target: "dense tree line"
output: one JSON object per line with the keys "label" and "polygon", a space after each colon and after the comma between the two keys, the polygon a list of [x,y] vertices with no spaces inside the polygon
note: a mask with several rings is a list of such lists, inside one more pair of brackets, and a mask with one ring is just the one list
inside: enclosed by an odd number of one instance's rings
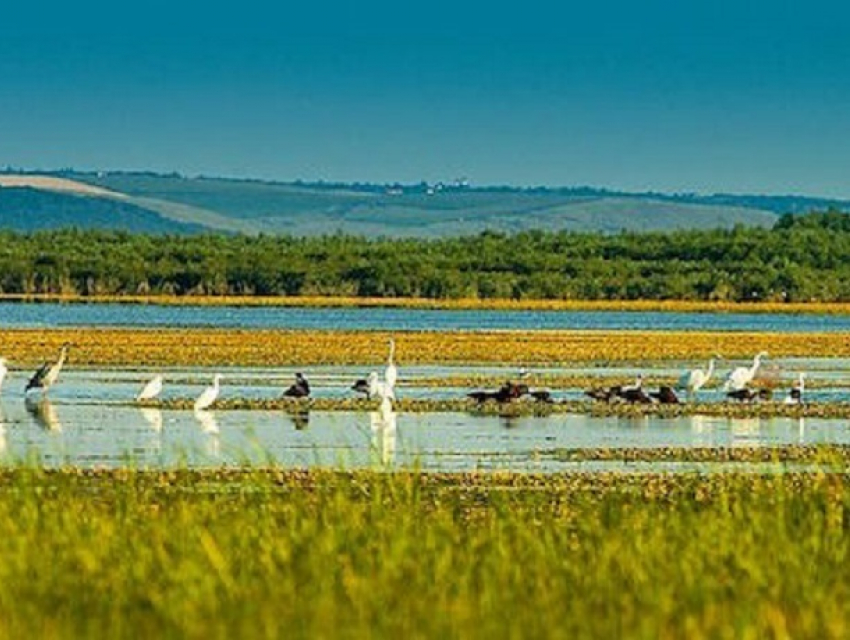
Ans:
{"label": "dense tree line", "polygon": [[738,227],[730,230],[606,234],[526,232],[515,235],[489,232],[472,237],[432,240],[410,239],[366,239],[338,234],[315,238],[226,236],[222,235],[180,236],[133,235],[125,232],[65,230],[28,233],[0,232],[0,293],[157,294],[332,295],[451,298],[632,299],[850,301],[850,215],[832,211],[801,216],[783,216],[772,229]]}

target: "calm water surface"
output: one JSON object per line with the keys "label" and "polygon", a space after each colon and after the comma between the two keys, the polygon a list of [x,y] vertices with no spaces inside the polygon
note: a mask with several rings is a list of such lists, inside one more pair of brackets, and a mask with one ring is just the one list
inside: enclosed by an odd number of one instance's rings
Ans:
{"label": "calm water surface", "polygon": [[798,314],[696,313],[657,312],[567,311],[441,310],[373,308],[365,309],[177,306],[101,304],[21,303],[0,302],[0,327],[69,327],[92,326],[131,327],[205,327],[261,329],[421,330],[425,331],[558,329],[645,330],[726,330],[730,331],[835,332],[850,331],[850,316]]}
{"label": "calm water surface", "polygon": [[718,470],[717,466],[682,463],[559,462],[555,450],[564,448],[690,446],[763,446],[823,443],[850,444],[850,425],[847,421],[822,419],[733,419],[698,416],[675,418],[647,417],[636,419],[565,414],[537,417],[482,416],[463,413],[321,412],[293,414],[282,411],[221,411],[201,412],[149,409],[123,405],[73,403],[59,400],[29,402],[8,395],[0,399],[0,460],[6,463],[27,460],[46,466],[116,467],[127,466],[148,468],[277,465],[289,468],[323,467],[340,468],[401,468],[417,466],[429,470],[449,471],[472,470],[554,471],[583,470]]}

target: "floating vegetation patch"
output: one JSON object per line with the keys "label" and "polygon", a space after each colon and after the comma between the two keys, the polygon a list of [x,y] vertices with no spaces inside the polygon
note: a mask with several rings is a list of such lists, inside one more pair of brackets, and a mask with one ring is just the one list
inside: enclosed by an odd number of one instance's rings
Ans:
{"label": "floating vegetation patch", "polygon": [[720,352],[727,358],[750,359],[757,351],[768,351],[772,357],[850,357],[850,333],[679,332],[615,331],[470,331],[440,332],[320,331],[197,329],[83,329],[0,329],[0,350],[14,366],[34,366],[53,356],[63,342],[73,343],[69,365],[108,366],[263,366],[353,365],[380,366],[385,363],[387,338],[396,339],[396,360],[401,368],[408,364],[478,364],[570,366],[580,363],[643,363],[651,361],[703,359]]}
{"label": "floating vegetation patch", "polygon": [[[611,403],[584,401],[556,401],[551,403],[539,402],[526,399],[505,403],[489,402],[479,403],[467,398],[439,400],[401,398],[392,403],[396,411],[411,413],[442,412],[465,412],[484,415],[517,415],[586,414],[602,417],[636,417],[655,416],[667,418],[695,415],[734,418],[773,418],[777,417],[798,418],[810,417],[827,418],[850,418],[850,403],[812,403],[793,405],[777,402],[733,403],[689,403],[676,405]],[[295,400],[287,398],[271,399],[228,398],[216,400],[211,410],[279,410],[300,412],[313,410],[320,411],[373,411],[379,407],[379,402],[356,398],[316,398]],[[142,406],[181,410],[192,409],[195,398],[175,398],[138,403]]]}
{"label": "floating vegetation patch", "polygon": [[747,446],[687,447],[616,448],[612,447],[576,448],[560,448],[549,450],[541,450],[538,454],[552,456],[560,461],[580,461],[673,462],[808,462],[829,465],[850,465],[850,445],[782,445],[777,446],[751,447]]}

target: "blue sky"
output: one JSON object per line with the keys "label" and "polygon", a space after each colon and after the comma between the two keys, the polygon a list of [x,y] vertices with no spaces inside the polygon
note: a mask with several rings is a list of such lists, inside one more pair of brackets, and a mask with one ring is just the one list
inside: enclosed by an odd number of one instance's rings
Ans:
{"label": "blue sky", "polygon": [[0,165],[155,170],[265,178],[392,182],[433,181],[465,176],[477,184],[590,185],[633,190],[794,193],[850,198],[850,39],[844,32],[850,13],[837,2],[702,2],[648,0],[637,2],[476,4],[332,2],[306,4],[214,3],[189,8],[178,3],[155,2],[121,7],[117,2],[6,7],[0,27]]}

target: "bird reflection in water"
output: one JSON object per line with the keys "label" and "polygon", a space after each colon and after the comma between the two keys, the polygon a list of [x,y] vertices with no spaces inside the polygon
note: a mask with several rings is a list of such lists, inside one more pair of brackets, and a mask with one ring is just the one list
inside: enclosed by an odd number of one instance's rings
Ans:
{"label": "bird reflection in water", "polygon": [[805,418],[801,416],[798,420],[798,441],[801,445],[805,443],[806,436],[805,429]]}
{"label": "bird reflection in water", "polygon": [[759,418],[736,418],[730,420],[730,425],[733,444],[747,444],[756,446],[761,444],[760,439],[761,422]]}
{"label": "bird reflection in water", "polygon": [[6,421],[4,408],[2,402],[0,402],[0,455],[3,455],[6,451],[8,446],[6,436]]}
{"label": "bird reflection in water", "polygon": [[35,420],[38,425],[46,430],[54,432],[62,432],[62,426],[60,422],[55,408],[46,396],[41,395],[39,396],[27,396],[24,403],[27,411]]}
{"label": "bird reflection in water", "polygon": [[206,444],[206,453],[213,457],[218,457],[220,453],[219,427],[214,413],[206,410],[196,410],[192,413],[199,424],[203,433],[207,435]]}
{"label": "bird reflection in water", "polygon": [[293,423],[295,430],[300,431],[304,430],[309,426],[310,412],[308,409],[303,409],[296,407],[285,411],[287,416]]}
{"label": "bird reflection in water", "polygon": [[379,409],[370,413],[370,423],[372,435],[372,449],[377,455],[380,466],[391,466],[394,460],[396,447],[396,414],[389,398],[385,398],[381,403]]}
{"label": "bird reflection in water", "polygon": [[152,407],[140,407],[140,411],[145,421],[150,427],[154,431],[158,433],[162,431],[163,425],[163,417],[160,409]]}

